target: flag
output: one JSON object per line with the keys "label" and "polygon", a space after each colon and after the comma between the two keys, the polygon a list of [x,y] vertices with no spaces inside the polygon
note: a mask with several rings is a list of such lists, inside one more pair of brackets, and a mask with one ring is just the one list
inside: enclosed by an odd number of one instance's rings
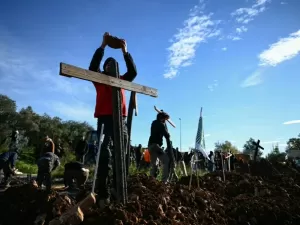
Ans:
{"label": "flag", "polygon": [[198,128],[196,137],[195,150],[196,150],[200,151],[203,155],[204,157],[208,158],[208,157],[205,151],[204,152],[205,146],[204,133],[203,126],[202,109],[202,107],[201,106],[200,116],[198,124]]}

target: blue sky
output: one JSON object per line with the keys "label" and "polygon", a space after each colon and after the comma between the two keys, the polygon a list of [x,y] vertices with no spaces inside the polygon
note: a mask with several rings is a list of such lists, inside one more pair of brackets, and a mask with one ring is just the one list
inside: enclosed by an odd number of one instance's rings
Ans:
{"label": "blue sky", "polygon": [[[127,40],[128,50],[132,55],[137,66],[138,74],[135,82],[159,89],[159,98],[138,95],[139,116],[134,118],[132,144],[147,144],[151,122],[155,117],[154,104],[170,113],[172,119],[177,125],[176,129],[169,127],[174,144],[179,147],[179,118],[182,118],[182,149],[186,150],[194,145],[200,111],[203,106],[205,139],[207,150],[212,149],[217,141],[231,140],[239,149],[251,137],[260,140],[268,153],[273,143],[278,143],[283,150],[288,139],[300,133],[299,75],[300,63],[300,25],[299,14],[300,2],[295,0],[230,0],[226,1],[216,0],[205,1],[191,0],[185,2],[178,0],[150,0],[104,1],[88,0],[42,1],[32,0],[22,1],[1,1],[0,19],[0,92],[16,100],[19,108],[31,105],[35,111],[67,119],[86,121],[95,126],[94,116],[95,92],[93,85],[88,82],[59,76],[59,62],[64,62],[88,69],[90,60],[95,50],[101,43],[103,33],[107,31]],[[119,60],[120,70],[123,74],[126,69],[120,50],[105,49],[105,57],[112,56]]]}

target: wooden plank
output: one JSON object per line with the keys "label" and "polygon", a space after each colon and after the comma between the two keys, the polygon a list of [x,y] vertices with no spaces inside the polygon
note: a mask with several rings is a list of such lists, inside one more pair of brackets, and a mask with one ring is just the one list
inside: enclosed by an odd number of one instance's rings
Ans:
{"label": "wooden plank", "polygon": [[157,89],[141,85],[127,81],[116,78],[99,73],[88,70],[83,69],[78,67],[63,63],[60,63],[60,75],[69,77],[73,77],[78,78],[83,80],[92,81],[110,86],[122,88],[129,91],[133,91],[139,93],[147,95],[154,97],[158,97],[158,91]]}
{"label": "wooden plank", "polygon": [[138,114],[138,110],[137,97],[136,93],[134,91],[134,102],[135,116],[139,115]]}

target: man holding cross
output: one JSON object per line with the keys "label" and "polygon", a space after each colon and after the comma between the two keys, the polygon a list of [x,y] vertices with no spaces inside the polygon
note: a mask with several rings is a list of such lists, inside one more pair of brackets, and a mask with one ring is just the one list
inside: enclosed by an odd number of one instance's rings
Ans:
{"label": "man holding cross", "polygon": [[[100,135],[101,125],[104,124],[104,133],[105,137],[101,149],[101,153],[100,155],[97,176],[96,188],[98,196],[98,203],[101,208],[110,203],[110,181],[109,172],[114,165],[112,150],[114,137],[113,136],[113,117],[112,94],[112,87],[104,84],[93,82],[96,89],[97,96],[96,97],[96,103],[94,117],[97,118],[97,126],[98,136]],[[106,38],[110,34],[106,32],[103,37],[102,45],[96,50],[90,63],[89,70],[96,72],[100,72],[109,76],[111,76],[109,70],[115,62],[115,59],[111,57],[107,58],[103,66],[103,71],[100,71],[100,63],[104,55],[104,50],[107,45]],[[127,51],[126,41],[122,39],[122,50],[127,69],[127,72],[119,78],[130,82],[134,80],[137,74],[136,66],[131,56]],[[122,98],[123,131],[125,146],[127,146],[127,136],[126,118],[127,114],[126,107],[125,91],[121,88]],[[113,189],[117,185],[113,183]]]}

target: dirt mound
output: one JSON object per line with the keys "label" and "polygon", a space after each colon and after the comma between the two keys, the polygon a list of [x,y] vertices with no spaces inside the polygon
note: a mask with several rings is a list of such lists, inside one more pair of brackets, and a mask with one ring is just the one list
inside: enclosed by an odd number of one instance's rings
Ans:
{"label": "dirt mound", "polygon": [[[252,176],[248,174],[225,173],[226,181],[222,181],[223,173],[219,172],[210,173],[200,178],[193,177],[192,182],[192,191],[188,188],[190,177],[184,177],[175,185],[165,185],[145,175],[139,175],[131,178],[129,182],[129,202],[126,206],[118,205],[112,206],[101,212],[96,210],[89,216],[85,220],[83,224],[88,225],[101,224],[105,225],[122,224],[126,224],[130,225],[135,224],[171,224],[190,225],[197,224],[240,225],[244,224],[251,225],[269,224],[280,225],[287,224],[292,225],[300,224],[300,188],[297,176],[287,176],[283,173],[278,172],[278,169],[267,163],[262,162],[264,171],[257,170],[256,174],[261,176]],[[287,169],[288,173],[295,173]]]}
{"label": "dirt mound", "polygon": [[199,189],[193,191],[189,191],[187,186],[178,184],[179,185],[165,185],[146,175],[137,175],[139,176],[132,177],[129,182],[129,197],[130,201],[126,206],[118,205],[107,208],[103,212],[95,211],[94,215],[86,219],[83,224],[89,225],[94,224],[103,224],[103,225],[118,224],[183,224],[225,224],[223,217],[218,216],[219,212],[210,210],[215,206],[220,207],[217,201],[215,194]]}
{"label": "dirt mound", "polygon": [[44,191],[39,190],[34,184],[26,184],[22,186],[12,187],[8,189],[1,195],[0,200],[0,225],[9,225],[13,224],[18,225],[24,224],[25,225],[32,225],[38,216],[46,217],[46,221],[50,221],[53,218],[60,215],[74,204],[68,197],[64,196],[60,196],[55,192],[53,192],[49,195]]}
{"label": "dirt mound", "polygon": [[[300,220],[299,214],[300,205],[296,202],[300,200],[300,191],[295,183],[293,189],[287,189],[267,183],[263,179],[246,175],[231,173],[226,174],[226,182],[221,181],[221,173],[215,172],[198,179],[201,188],[192,187],[192,191],[188,189],[189,177],[185,177],[180,180],[180,184],[172,185],[165,185],[145,175],[139,175],[131,178],[129,182],[130,191],[129,195],[130,201],[126,206],[117,205],[107,208],[102,212],[95,210],[93,214],[86,218],[83,224],[88,225],[101,224],[105,225],[120,224],[180,224],[184,225],[193,224],[231,224],[249,224],[254,225],[270,223],[275,224],[299,224]],[[194,178],[193,186],[198,186],[197,178]]]}
{"label": "dirt mound", "polygon": [[[158,225],[162,224],[183,225],[258,225],[272,224],[277,225],[300,225],[300,190],[299,173],[292,169],[262,161],[250,164],[250,173],[243,174],[233,173],[225,173],[226,181],[222,180],[223,172],[210,173],[200,178],[193,177],[191,190],[188,188],[190,177],[182,177],[178,183],[166,185],[152,178],[142,174],[131,176],[128,182],[129,202],[126,206],[119,204],[110,206],[101,211],[94,209],[84,215],[84,225],[116,225],[132,225],[137,224]],[[10,188],[0,198],[0,225],[13,224],[33,224],[38,216],[46,216],[46,223],[52,219],[59,216],[75,204],[67,197],[59,195],[53,191],[49,196],[32,185],[25,185],[20,187]],[[81,192],[75,200],[79,201],[85,197],[86,192]]]}

